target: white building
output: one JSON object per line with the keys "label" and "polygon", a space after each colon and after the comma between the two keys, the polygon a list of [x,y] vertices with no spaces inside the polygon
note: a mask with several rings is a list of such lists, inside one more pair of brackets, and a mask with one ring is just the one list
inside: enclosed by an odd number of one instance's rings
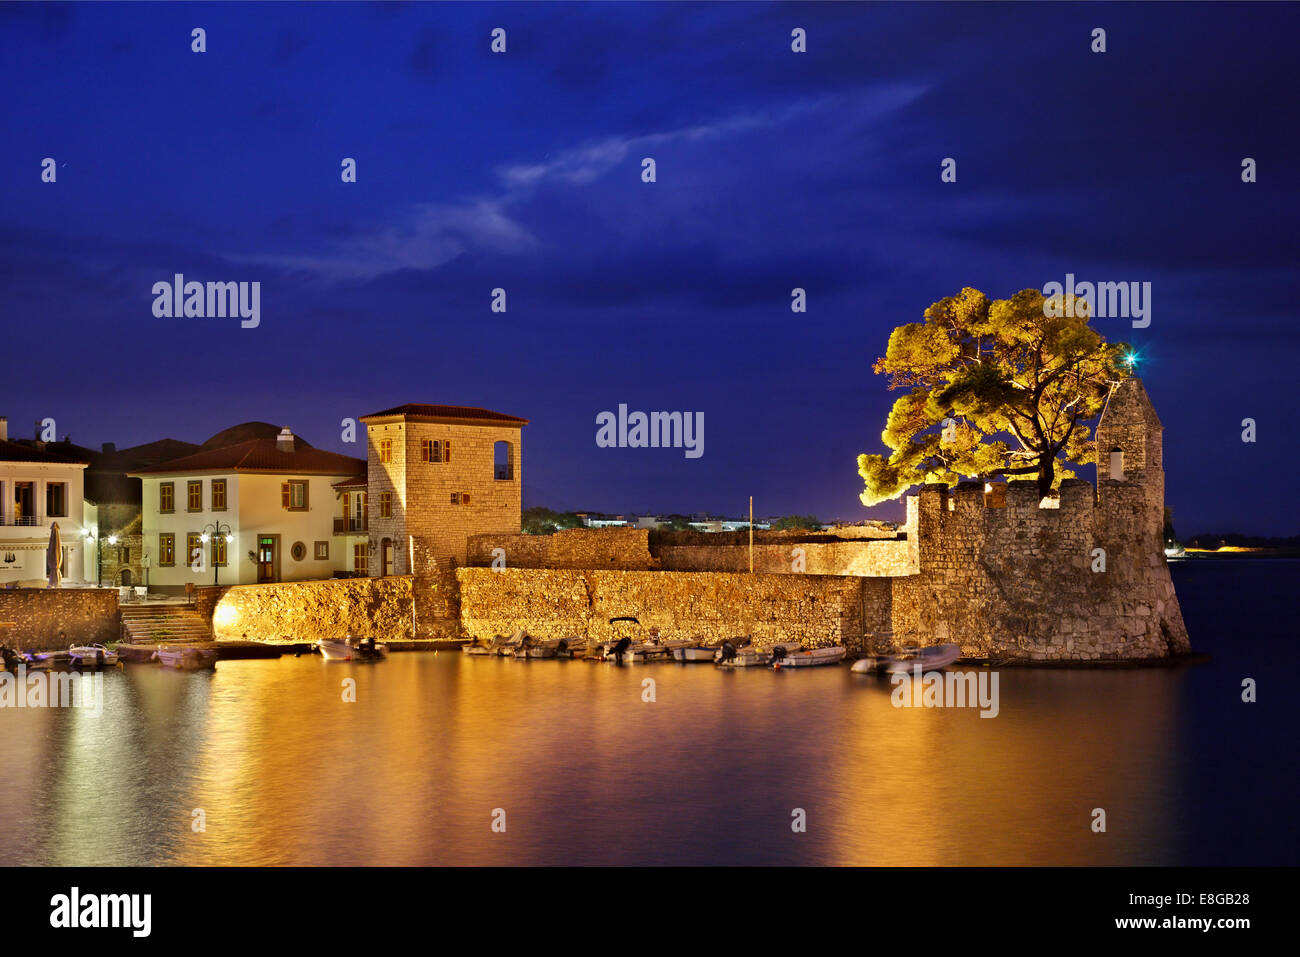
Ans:
{"label": "white building", "polygon": [[9,441],[7,419],[0,416],[0,587],[44,587],[47,581],[46,558],[53,522],[58,524],[63,550],[63,582],[73,585],[91,583],[95,578],[95,550],[85,536],[95,528],[95,507],[84,500],[83,487],[85,464],[38,443],[31,446]]}
{"label": "white building", "polygon": [[142,480],[143,551],[150,591],[181,593],[187,584],[234,584],[322,579],[355,569],[355,545],[365,539],[365,531],[335,521],[344,514],[341,501],[346,483],[366,474],[366,461],[314,448],[289,431],[264,423],[246,423],[218,434],[192,454],[129,474]]}

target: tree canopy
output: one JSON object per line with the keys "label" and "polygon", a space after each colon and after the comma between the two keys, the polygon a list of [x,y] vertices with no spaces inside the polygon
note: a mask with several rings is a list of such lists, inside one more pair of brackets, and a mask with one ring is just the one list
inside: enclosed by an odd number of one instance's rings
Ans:
{"label": "tree canopy", "polygon": [[803,516],[797,515],[787,515],[779,518],[772,522],[770,526],[772,530],[800,530],[819,531],[823,528],[823,524],[816,516],[810,515]]}
{"label": "tree canopy", "polygon": [[523,510],[521,517],[521,527],[523,532],[527,534],[550,534],[557,530],[578,528],[583,527],[583,522],[578,516],[572,513],[558,513],[548,508],[537,506]]}
{"label": "tree canopy", "polygon": [[1054,297],[1047,309],[1042,292],[1028,288],[1007,299],[990,300],[984,293],[969,287],[932,305],[924,312],[924,321],[900,326],[891,334],[885,356],[877,360],[872,370],[889,376],[889,389],[907,389],[893,406],[881,436],[889,455],[861,454],[856,462],[865,487],[860,497],[865,506],[896,498],[915,485],[932,482],[953,485],[964,477],[1037,481],[1040,494],[1046,495],[1074,474],[1070,466],[1095,462],[1090,423],[1098,417],[1113,385],[1128,374],[1132,351],[1123,343],[1110,344],[1090,326],[1087,301]]}

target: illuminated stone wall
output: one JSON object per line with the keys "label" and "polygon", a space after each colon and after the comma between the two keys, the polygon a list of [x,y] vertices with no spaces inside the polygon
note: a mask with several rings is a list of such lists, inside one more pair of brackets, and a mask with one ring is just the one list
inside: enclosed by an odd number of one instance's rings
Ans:
{"label": "illuminated stone wall", "polygon": [[468,540],[468,565],[490,566],[496,555],[494,549],[502,549],[506,568],[608,568],[628,570],[648,570],[659,566],[649,549],[649,532],[645,529],[612,527],[599,529],[574,529],[558,531],[547,535],[475,535]]}
{"label": "illuminated stone wall", "polygon": [[393,576],[382,578],[358,578],[197,588],[196,610],[211,623],[216,640],[253,640],[281,643],[315,642],[323,638],[372,637],[379,639],[408,639],[412,637],[413,577]]}
{"label": "illuminated stone wall", "polygon": [[864,615],[875,621],[888,620],[889,581],[830,577],[638,571],[459,568],[457,574],[460,584],[462,626],[468,635],[485,638],[522,628],[540,637],[583,636],[602,641],[615,636],[608,619],[628,615],[638,617],[645,628],[658,627],[664,637],[701,637],[710,642],[738,635],[750,635],[759,646],[796,642],[808,647],[845,643],[856,648],[862,634]]}
{"label": "illuminated stone wall", "polygon": [[[862,540],[854,541],[797,542],[790,544],[756,544],[753,549],[754,573],[879,577],[915,574],[918,567],[915,543],[904,540]],[[742,546],[665,546],[658,551],[663,569],[681,571],[720,571],[749,572],[750,548]]]}
{"label": "illuminated stone wall", "polygon": [[111,643],[119,640],[118,592],[113,589],[65,588],[0,588],[0,622],[12,623],[15,627],[0,627],[0,643],[18,650],[66,650],[71,644]]}

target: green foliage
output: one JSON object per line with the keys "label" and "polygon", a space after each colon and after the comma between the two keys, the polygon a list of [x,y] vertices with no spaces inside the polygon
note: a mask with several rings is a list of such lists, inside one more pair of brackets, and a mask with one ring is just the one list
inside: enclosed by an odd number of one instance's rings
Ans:
{"label": "green foliage", "polygon": [[521,521],[522,531],[527,534],[550,534],[558,530],[584,527],[581,519],[573,513],[558,513],[547,508],[538,506],[527,509],[522,512]]}
{"label": "green foliage", "polygon": [[792,530],[798,530],[821,531],[823,524],[816,516],[809,515],[807,516],[791,515],[779,518],[771,524],[771,529],[779,531]]}
{"label": "green foliage", "polygon": [[1096,460],[1088,422],[1096,420],[1114,383],[1126,375],[1123,358],[1130,351],[1124,343],[1110,344],[1089,326],[1086,301],[1045,300],[1041,292],[1029,288],[1007,299],[993,300],[969,286],[959,294],[934,303],[924,312],[924,321],[900,326],[891,334],[886,354],[873,365],[874,372],[890,376],[889,388],[908,390],[893,405],[881,437],[890,455],[862,454],[857,465],[865,487],[860,500],[867,506],[898,497],[912,486],[925,483],[955,484],[964,477],[1035,479],[1043,496],[1074,474],[1069,467]]}
{"label": "green foliage", "polygon": [[677,514],[660,517],[658,528],[667,531],[684,531],[690,529],[690,517]]}

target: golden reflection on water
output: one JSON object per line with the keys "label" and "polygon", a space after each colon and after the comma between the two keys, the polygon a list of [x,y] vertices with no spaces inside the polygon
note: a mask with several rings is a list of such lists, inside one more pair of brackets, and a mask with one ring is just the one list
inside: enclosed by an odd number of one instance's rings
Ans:
{"label": "golden reflection on water", "polygon": [[[840,668],[778,673],[755,669],[724,673],[707,665],[633,666],[405,653],[378,664],[329,663],[317,657],[221,662],[215,673],[182,673],[136,665],[107,675],[105,712],[1,709],[0,863],[113,864],[722,864],[1153,864],[1171,857],[1169,815],[1178,795],[1169,760],[1182,680],[1177,671],[1076,672],[1011,669],[1000,671],[1000,714],[983,720],[976,709],[894,708],[887,683]],[[1106,834],[1089,829],[1096,806],[1107,812]],[[806,834],[790,829],[796,807],[808,817]],[[506,833],[490,828],[496,808],[505,810]],[[355,679],[355,703],[344,702],[344,679]],[[655,702],[642,701],[647,677],[655,681]],[[206,829],[192,828],[199,809]]]}

